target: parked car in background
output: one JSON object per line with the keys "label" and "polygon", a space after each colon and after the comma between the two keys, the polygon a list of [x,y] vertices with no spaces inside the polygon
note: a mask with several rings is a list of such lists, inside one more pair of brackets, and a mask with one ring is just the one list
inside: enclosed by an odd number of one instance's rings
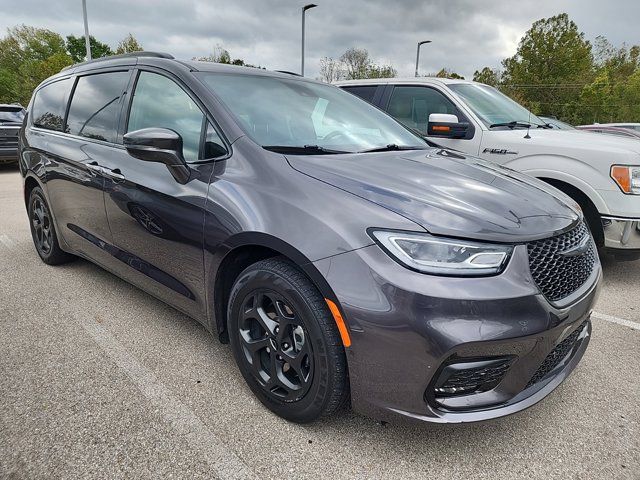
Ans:
{"label": "parked car in background", "polygon": [[7,164],[17,162],[18,146],[18,134],[19,130],[22,125],[25,113],[25,109],[20,104],[0,104],[0,164]]}
{"label": "parked car in background", "polygon": [[[569,197],[541,181],[471,156],[433,147],[375,107],[335,87],[293,75],[206,62],[178,61],[167,55],[147,52],[135,55],[113,56],[70,67],[43,82],[34,93],[21,139],[20,165],[34,245],[45,264],[61,264],[81,255],[194,317],[231,346],[238,366],[250,388],[265,406],[288,420],[305,423],[335,411],[350,400],[354,409],[381,420],[407,419],[436,422],[468,422],[498,417],[527,408],[545,397],[567,377],[582,357],[591,335],[590,315],[600,287],[601,269],[595,246],[579,208]],[[212,388],[237,388],[223,383]]]}
{"label": "parked car in background", "polygon": [[640,139],[640,131],[635,130],[626,128],[610,126],[606,126],[599,124],[592,125],[583,125],[575,127],[579,130],[595,133],[599,133],[629,138]]}
{"label": "parked car in background", "polygon": [[640,257],[640,143],[635,140],[552,128],[544,121],[493,87],[469,81],[449,79],[420,77],[407,79],[380,79],[337,82],[339,86],[385,110],[406,126],[443,146],[498,163],[534,176],[554,186],[573,198],[582,208],[598,246],[612,253],[621,259],[636,259]]}
{"label": "parked car in background", "polygon": [[622,128],[629,129],[640,132],[640,123],[635,123],[629,122],[627,123],[613,123],[595,124],[597,125],[604,126],[608,126]]}
{"label": "parked car in background", "polygon": [[555,129],[564,130],[575,130],[575,127],[554,117],[543,116],[539,116],[539,118]]}

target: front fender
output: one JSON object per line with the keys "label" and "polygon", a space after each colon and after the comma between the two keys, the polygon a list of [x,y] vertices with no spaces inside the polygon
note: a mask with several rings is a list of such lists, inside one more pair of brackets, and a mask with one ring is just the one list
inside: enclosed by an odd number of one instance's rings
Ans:
{"label": "front fender", "polygon": [[[537,178],[547,178],[562,181],[575,187],[585,194],[595,206],[599,213],[604,214],[610,213],[610,208],[598,190],[612,190],[616,188],[611,179],[593,166],[577,159],[565,156],[533,155],[514,159],[504,165]],[[562,170],[557,169],[561,166]]]}

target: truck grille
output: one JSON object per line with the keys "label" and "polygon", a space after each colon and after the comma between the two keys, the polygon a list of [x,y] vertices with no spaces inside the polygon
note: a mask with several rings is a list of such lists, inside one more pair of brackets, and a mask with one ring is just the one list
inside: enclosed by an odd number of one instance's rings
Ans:
{"label": "truck grille", "polygon": [[533,385],[541,380],[557,366],[570,352],[573,348],[578,338],[587,325],[587,321],[585,321],[551,351],[547,356],[542,364],[528,383],[526,387],[527,388]]}
{"label": "truck grille", "polygon": [[[536,284],[546,298],[553,302],[563,299],[577,290],[584,284],[591,274],[596,263],[597,253],[586,224],[583,222],[575,228],[563,234],[550,238],[532,242],[527,245],[531,274]],[[571,254],[571,250],[581,245],[586,235],[589,237],[589,246],[583,253]]]}

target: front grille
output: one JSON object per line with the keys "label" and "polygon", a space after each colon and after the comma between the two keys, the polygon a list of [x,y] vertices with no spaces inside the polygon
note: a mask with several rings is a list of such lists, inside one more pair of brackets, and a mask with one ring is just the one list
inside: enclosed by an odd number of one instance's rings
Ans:
{"label": "front grille", "polygon": [[435,386],[434,391],[436,397],[447,397],[457,395],[466,395],[477,392],[489,390],[497,385],[502,379],[510,367],[512,358],[501,358],[482,361],[469,362],[452,364],[444,368]]}
{"label": "front grille", "polygon": [[589,247],[584,253],[573,256],[566,255],[566,252],[580,245],[585,236],[591,236],[585,222],[581,224],[569,232],[550,238],[532,242],[527,245],[531,274],[536,284],[546,298],[553,302],[563,299],[577,290],[584,284],[591,274],[596,263],[597,255],[593,241],[589,241]]}
{"label": "front grille", "polygon": [[526,387],[527,388],[533,385],[541,380],[559,364],[570,352],[573,348],[579,336],[587,326],[587,321],[585,321],[575,330],[554,348],[547,356],[542,364],[528,383]]}

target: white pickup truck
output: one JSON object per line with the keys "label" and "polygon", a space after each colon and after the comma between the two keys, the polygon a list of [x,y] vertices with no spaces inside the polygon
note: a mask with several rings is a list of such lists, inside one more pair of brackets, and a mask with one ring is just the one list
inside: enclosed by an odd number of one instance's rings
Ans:
{"label": "white pickup truck", "polygon": [[407,79],[379,79],[336,82],[338,86],[381,108],[402,123],[439,145],[481,157],[544,180],[571,196],[582,208],[598,246],[621,259],[640,259],[640,141],[573,130],[569,131],[549,128],[547,124],[520,105],[490,86],[468,81],[419,77]]}

